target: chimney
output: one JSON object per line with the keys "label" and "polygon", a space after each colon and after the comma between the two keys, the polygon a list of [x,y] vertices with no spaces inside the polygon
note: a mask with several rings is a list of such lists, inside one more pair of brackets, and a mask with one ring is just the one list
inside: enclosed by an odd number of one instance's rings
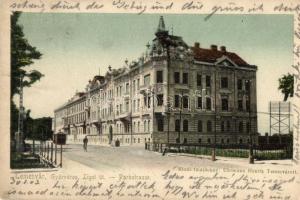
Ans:
{"label": "chimney", "polygon": [[200,43],[199,42],[195,42],[194,45],[195,48],[200,48]]}
{"label": "chimney", "polygon": [[220,48],[221,52],[226,52],[226,47],[225,46],[221,46]]}
{"label": "chimney", "polygon": [[211,45],[211,50],[216,51],[217,51],[217,45]]}

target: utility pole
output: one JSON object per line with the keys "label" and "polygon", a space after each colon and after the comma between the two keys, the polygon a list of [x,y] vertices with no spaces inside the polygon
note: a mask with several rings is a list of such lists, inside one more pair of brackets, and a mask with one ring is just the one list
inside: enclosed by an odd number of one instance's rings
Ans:
{"label": "utility pole", "polygon": [[178,142],[180,145],[181,139],[181,123],[182,119],[181,121],[182,116],[183,102],[183,90],[181,93],[180,103],[180,107],[179,120],[179,125],[180,123],[178,134]]}
{"label": "utility pole", "polygon": [[249,144],[250,142],[249,147],[249,164],[254,164],[253,150],[252,137],[251,122],[251,80],[247,80],[248,84],[249,88],[248,86],[248,90],[249,106]]}
{"label": "utility pole", "polygon": [[23,141],[23,125],[24,115],[23,98],[23,75],[21,75],[19,81],[20,81],[19,85],[20,89],[19,94],[19,107],[18,124],[18,130],[16,134],[15,133],[16,145],[16,151],[19,152],[23,152],[24,148]]}
{"label": "utility pole", "polygon": [[214,93],[214,99],[215,115],[214,126],[215,124],[214,131],[214,142],[212,154],[212,161],[216,161],[216,139],[217,123],[217,97],[216,98],[217,92],[216,93],[217,88],[216,83],[217,83],[216,79],[217,75],[216,77],[217,71],[217,67],[216,65],[214,76],[214,84],[215,88],[213,89],[215,90]]}

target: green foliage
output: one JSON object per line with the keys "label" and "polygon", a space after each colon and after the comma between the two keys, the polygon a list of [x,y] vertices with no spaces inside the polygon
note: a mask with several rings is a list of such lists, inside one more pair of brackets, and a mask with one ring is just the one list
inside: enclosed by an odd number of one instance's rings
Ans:
{"label": "green foliage", "polygon": [[52,133],[53,135],[52,128],[52,118],[50,117],[46,117],[34,119],[30,118],[32,117],[27,117],[25,122],[24,125],[24,129],[25,137],[29,139],[42,140],[46,140],[52,138]]}
{"label": "green foliage", "polygon": [[25,67],[30,65],[34,63],[33,59],[40,59],[42,55],[36,48],[30,45],[23,32],[23,27],[18,24],[18,20],[22,12],[14,12],[11,16],[11,98],[20,91],[20,77],[24,77],[23,86],[25,87],[29,87],[43,76],[39,71],[35,70],[29,71],[29,72],[24,69]]}
{"label": "green foliage", "polygon": [[43,76],[40,72],[36,70],[28,71],[27,72],[26,67],[34,63],[33,59],[34,60],[40,59],[42,55],[36,48],[30,45],[23,32],[23,27],[18,24],[18,20],[22,12],[14,12],[11,16],[11,138],[13,139],[14,134],[18,128],[18,117],[19,111],[14,102],[12,97],[20,92],[20,81],[23,76],[23,87],[29,87]]}
{"label": "green foliage", "polygon": [[294,76],[288,73],[287,75],[282,76],[279,80],[279,85],[278,89],[281,90],[281,93],[284,94],[284,101],[287,101],[288,97],[293,97],[294,89]]}

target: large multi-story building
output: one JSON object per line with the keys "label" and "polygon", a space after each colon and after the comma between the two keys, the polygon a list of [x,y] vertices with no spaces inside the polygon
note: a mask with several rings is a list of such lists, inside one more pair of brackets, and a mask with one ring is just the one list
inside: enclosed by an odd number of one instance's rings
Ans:
{"label": "large multi-story building", "polygon": [[210,48],[202,48],[197,41],[191,48],[180,36],[170,35],[166,29],[163,18],[161,16],[152,44],[148,44],[145,53],[136,61],[130,63],[126,60],[123,67],[114,70],[109,66],[105,76],[95,76],[88,84],[85,91],[77,94],[64,105],[55,110],[54,128],[55,133],[64,131],[68,136],[68,142],[82,142],[83,137],[88,136],[91,142],[102,144],[110,144],[119,139],[121,145],[128,144],[141,144],[147,142],[213,143],[216,135],[216,143],[248,143],[250,134],[257,134],[256,73],[258,67],[249,64],[236,54],[227,50],[225,46],[218,47],[212,44]]}

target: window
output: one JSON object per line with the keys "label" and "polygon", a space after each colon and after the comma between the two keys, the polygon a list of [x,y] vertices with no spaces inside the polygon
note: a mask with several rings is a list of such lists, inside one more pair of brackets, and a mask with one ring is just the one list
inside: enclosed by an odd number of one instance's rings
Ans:
{"label": "window", "polygon": [[250,103],[248,98],[246,101],[246,110],[249,111],[250,111]]}
{"label": "window", "polygon": [[139,134],[140,130],[140,122],[138,122],[138,126],[137,131]]}
{"label": "window", "polygon": [[189,101],[188,96],[183,96],[182,98],[183,108],[188,108],[189,104]]}
{"label": "window", "polygon": [[238,90],[242,90],[243,83],[242,79],[238,79],[237,82],[237,88]]}
{"label": "window", "polygon": [[223,120],[221,123],[221,132],[225,132],[225,122]]}
{"label": "window", "polygon": [[210,145],[211,142],[211,139],[209,138],[208,137],[207,141]]}
{"label": "window", "polygon": [[156,82],[159,83],[163,83],[163,71],[157,71],[156,74]]}
{"label": "window", "polygon": [[180,73],[178,72],[174,72],[174,83],[180,83]]}
{"label": "window", "polygon": [[197,97],[197,107],[198,109],[202,109],[202,97]]}
{"label": "window", "polygon": [[135,92],[135,88],[136,84],[135,86],[135,80],[133,80],[132,89],[133,87],[133,92]]}
{"label": "window", "polygon": [[228,137],[227,139],[227,143],[230,143],[230,139]]}
{"label": "window", "polygon": [[238,109],[239,111],[243,111],[243,101],[244,100],[240,99],[238,101]]}
{"label": "window", "polygon": [[245,83],[245,90],[248,91],[250,90],[250,80],[246,80]]}
{"label": "window", "polygon": [[150,120],[148,120],[148,126],[147,129],[148,127],[148,132],[150,132]]}
{"label": "window", "polygon": [[198,122],[198,132],[202,132],[202,121],[200,119]]}
{"label": "window", "polygon": [[202,79],[201,81],[202,77],[200,74],[197,74],[197,86],[201,86],[201,83]]}
{"label": "window", "polygon": [[206,98],[206,108],[207,110],[211,110],[211,99],[210,98]]}
{"label": "window", "polygon": [[187,138],[184,138],[184,139],[183,143],[186,144],[187,142]]}
{"label": "window", "polygon": [[147,128],[146,127],[147,123],[145,119],[144,124],[144,132],[146,132]]}
{"label": "window", "polygon": [[211,132],[212,130],[212,122],[211,121],[207,121],[207,132]]}
{"label": "window", "polygon": [[148,74],[144,76],[144,85],[147,86],[150,84],[150,74]]}
{"label": "window", "polygon": [[140,87],[140,79],[137,79],[137,89],[141,88]]}
{"label": "window", "polygon": [[242,133],[243,131],[243,122],[239,122],[239,132]]}
{"label": "window", "polygon": [[227,121],[227,131],[230,132],[231,130],[231,125],[230,121]]}
{"label": "window", "polygon": [[159,94],[158,96],[157,94],[157,106],[162,106],[163,104],[163,94]]}
{"label": "window", "polygon": [[183,132],[188,132],[188,120],[183,120]]}
{"label": "window", "polygon": [[221,88],[228,88],[228,78],[226,77],[222,77],[221,80]]}
{"label": "window", "polygon": [[175,121],[175,131],[179,132],[180,130],[180,121],[181,120],[177,119]]}
{"label": "window", "polygon": [[157,121],[157,130],[160,132],[164,131],[164,122],[163,118],[158,118]]}
{"label": "window", "polygon": [[198,143],[201,143],[202,141],[200,137],[198,140]]}
{"label": "window", "polygon": [[222,110],[224,111],[228,111],[228,99],[226,98],[222,98],[221,103],[222,101]]}
{"label": "window", "polygon": [[125,93],[129,93],[129,83],[126,83],[125,89]]}
{"label": "window", "polygon": [[188,84],[188,73],[183,73],[183,78],[182,83],[184,84]]}
{"label": "window", "polygon": [[248,121],[246,125],[247,131],[248,134],[250,131],[250,123]]}
{"label": "window", "polygon": [[140,103],[140,99],[138,99],[137,102],[137,111],[139,111]]}
{"label": "window", "polygon": [[211,77],[210,76],[206,76],[206,87],[211,87]]}
{"label": "window", "polygon": [[179,95],[175,95],[174,98],[174,107],[178,108],[179,106]]}
{"label": "window", "polygon": [[148,108],[150,108],[151,103],[151,99],[150,98],[152,97],[148,96],[148,103],[147,101],[148,105]]}

